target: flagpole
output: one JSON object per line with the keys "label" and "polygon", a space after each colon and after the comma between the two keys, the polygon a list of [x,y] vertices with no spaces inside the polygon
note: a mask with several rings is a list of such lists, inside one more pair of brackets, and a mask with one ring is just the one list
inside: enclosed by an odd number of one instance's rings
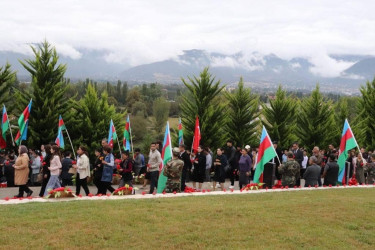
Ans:
{"label": "flagpole", "polygon": [[70,136],[67,129],[66,128],[65,126],[65,130],[66,132],[71,145],[72,150],[74,157],[75,161],[76,159],[76,155],[75,150],[72,143]]}
{"label": "flagpole", "polygon": [[15,145],[15,144],[12,132],[10,121],[10,118],[9,120],[9,125],[10,131],[12,142],[13,148]]}
{"label": "flagpole", "polygon": [[120,156],[121,158],[122,150],[121,152],[121,148],[118,137],[117,139],[118,145],[119,146]]}
{"label": "flagpole", "polygon": [[130,132],[129,130],[130,134],[131,146],[131,148],[133,155],[133,159],[134,157],[134,152],[132,140],[132,139],[131,124],[129,115],[128,114],[129,122],[129,128]]}

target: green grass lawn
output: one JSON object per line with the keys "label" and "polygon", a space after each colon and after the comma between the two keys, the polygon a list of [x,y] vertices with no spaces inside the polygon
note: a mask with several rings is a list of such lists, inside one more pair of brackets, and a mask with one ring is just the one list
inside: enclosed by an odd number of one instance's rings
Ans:
{"label": "green grass lawn", "polygon": [[297,192],[265,193],[261,194],[212,196],[108,201],[81,201],[54,203],[34,203],[1,206],[0,241],[0,248],[81,248],[88,249],[111,248],[174,249],[178,248],[191,249],[213,248],[220,249],[269,248],[273,249],[322,248],[339,249],[343,248],[360,249],[373,249],[375,245],[375,188],[360,189],[321,190]]}

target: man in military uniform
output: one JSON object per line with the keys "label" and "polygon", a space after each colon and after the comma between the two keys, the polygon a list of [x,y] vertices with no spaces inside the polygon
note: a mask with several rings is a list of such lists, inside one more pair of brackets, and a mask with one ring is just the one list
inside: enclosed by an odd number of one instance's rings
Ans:
{"label": "man in military uniform", "polygon": [[168,177],[165,190],[168,193],[177,192],[181,192],[181,184],[180,180],[182,171],[184,164],[185,163],[181,160],[179,158],[180,151],[179,148],[175,147],[172,151],[172,160],[168,161],[166,165],[163,172],[164,176]]}
{"label": "man in military uniform", "polygon": [[287,161],[285,164],[281,164],[278,168],[278,172],[282,175],[282,185],[292,187],[296,185],[296,181],[300,178],[300,164],[294,159],[294,155],[293,152],[288,152],[287,155]]}

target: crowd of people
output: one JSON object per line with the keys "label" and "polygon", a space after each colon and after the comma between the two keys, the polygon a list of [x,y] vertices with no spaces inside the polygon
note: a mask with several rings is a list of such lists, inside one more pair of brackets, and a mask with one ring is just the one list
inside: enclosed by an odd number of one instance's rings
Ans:
{"label": "crowd of people", "polygon": [[[258,150],[247,145],[243,147],[234,147],[232,140],[228,140],[224,148],[217,148],[214,153],[209,147],[200,146],[192,152],[182,144],[172,150],[172,158],[160,173],[162,161],[161,153],[162,145],[160,141],[151,143],[147,165],[145,157],[137,147],[132,155],[127,151],[121,152],[121,159],[116,159],[105,138],[101,143],[102,147],[95,150],[95,160],[90,162],[89,155],[85,146],[80,146],[77,151],[77,159],[72,159],[72,153],[68,151],[61,152],[59,147],[54,144],[42,145],[40,150],[28,149],[22,145],[18,148],[18,155],[13,151],[0,151],[0,181],[9,187],[18,186],[19,192],[16,197],[30,196],[34,193],[28,186],[40,186],[39,197],[46,196],[51,189],[76,185],[76,195],[80,195],[81,186],[86,195],[90,195],[89,183],[93,183],[97,189],[97,195],[115,192],[113,185],[113,178],[114,174],[120,175],[119,188],[126,185],[133,186],[134,179],[144,175],[141,189],[146,189],[149,183],[149,194],[155,193],[158,185],[158,179],[162,173],[167,178],[165,192],[182,192],[187,190],[186,182],[192,182],[192,188],[196,191],[200,191],[205,182],[212,183],[212,190],[220,189],[224,190],[225,179],[230,179],[229,189],[235,188],[235,181],[239,181],[237,186],[241,189],[253,181]],[[271,187],[279,183],[283,186],[301,186],[301,178],[305,181],[304,187],[336,185],[339,173],[339,167],[337,163],[338,152],[333,145],[329,145],[327,151],[315,146],[310,154],[295,142],[290,149],[279,150],[277,142],[272,142],[277,156],[264,166],[262,181],[266,187]],[[350,178],[355,177],[359,184],[373,184],[375,180],[375,153],[362,149],[358,152],[351,150],[345,165],[345,174]]]}

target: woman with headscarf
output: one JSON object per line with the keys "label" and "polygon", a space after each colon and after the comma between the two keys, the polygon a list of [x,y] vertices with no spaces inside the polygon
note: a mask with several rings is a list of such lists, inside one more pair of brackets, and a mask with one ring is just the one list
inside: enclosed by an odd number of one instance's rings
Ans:
{"label": "woman with headscarf", "polygon": [[14,179],[15,185],[19,186],[19,194],[15,197],[19,197],[19,198],[23,197],[25,191],[27,195],[27,197],[31,196],[33,192],[27,185],[29,173],[29,160],[28,151],[26,147],[27,146],[21,145],[19,148],[19,156],[13,166],[15,170],[14,175],[15,173],[15,177]]}

